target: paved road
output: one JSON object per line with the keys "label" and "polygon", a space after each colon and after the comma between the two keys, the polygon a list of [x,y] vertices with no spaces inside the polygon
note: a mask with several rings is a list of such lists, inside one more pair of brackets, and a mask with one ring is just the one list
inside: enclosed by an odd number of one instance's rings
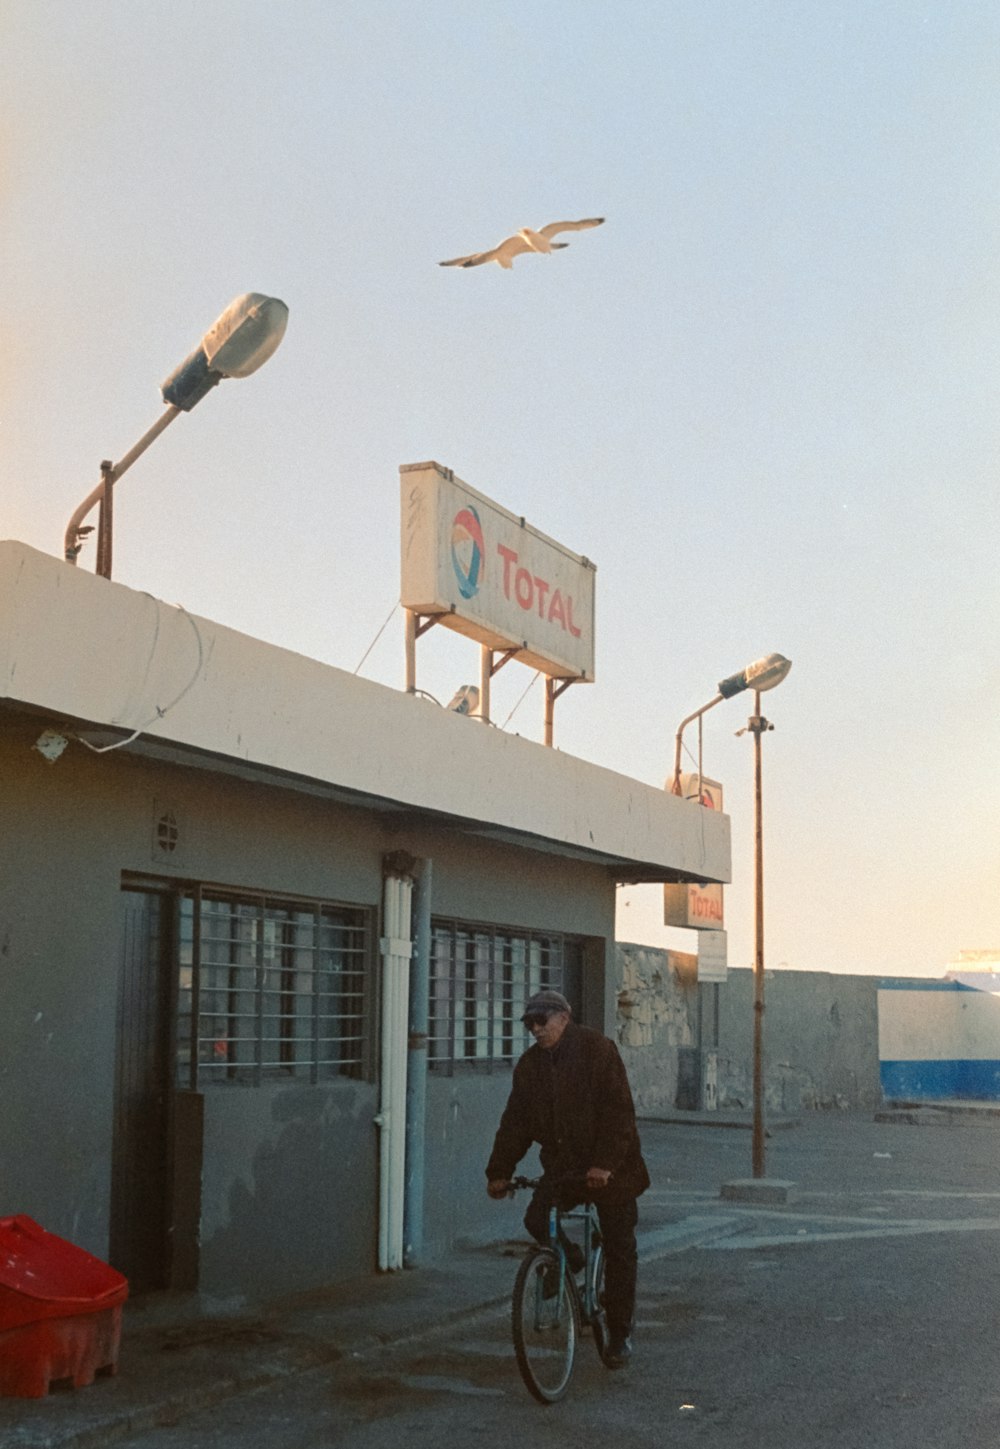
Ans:
{"label": "paved road", "polygon": [[1000,1127],[969,1124],[925,1129],[817,1117],[770,1140],[768,1172],[800,1183],[799,1202],[764,1212],[718,1200],[718,1182],[747,1173],[750,1145],[747,1133],[648,1126],[647,1133],[668,1134],[670,1167],[648,1199],[647,1218],[689,1222],[700,1247],[658,1256],[656,1235],[647,1238],[640,1283],[636,1361],[627,1373],[609,1374],[585,1341],[570,1396],[562,1405],[543,1409],[527,1396],[516,1374],[505,1315],[494,1309],[440,1335],[347,1359],[127,1441],[128,1449],[384,1449],[388,1446],[471,1445],[488,1433],[492,1449],[538,1443],[575,1449],[625,1435],[632,1446],[691,1445],[722,1449],[828,1449],[963,1449],[1000,1444],[1000,1385],[995,1370],[1000,1273]]}

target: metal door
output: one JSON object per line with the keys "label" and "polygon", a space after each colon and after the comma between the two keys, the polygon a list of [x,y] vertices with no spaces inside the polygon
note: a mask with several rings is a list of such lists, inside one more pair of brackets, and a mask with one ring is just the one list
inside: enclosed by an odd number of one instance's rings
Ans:
{"label": "metal door", "polygon": [[122,940],[117,1009],[117,1040],[109,1261],[128,1277],[134,1292],[166,1287],[169,1278],[168,1231],[170,1061],[172,1001],[171,946],[173,907],[169,894],[126,888],[122,894]]}

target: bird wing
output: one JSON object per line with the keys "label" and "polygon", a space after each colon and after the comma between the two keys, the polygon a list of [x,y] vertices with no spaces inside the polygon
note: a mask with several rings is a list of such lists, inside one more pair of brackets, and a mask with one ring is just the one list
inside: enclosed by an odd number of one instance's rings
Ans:
{"label": "bird wing", "polygon": [[465,267],[477,265],[492,259],[494,253],[478,253],[439,262],[439,266],[461,266]]}
{"label": "bird wing", "polygon": [[530,246],[520,236],[516,235],[507,238],[497,246],[490,250],[440,262],[440,266],[455,266],[470,267],[484,264],[495,260],[499,262],[502,256],[509,265],[513,257],[519,253],[531,250]]}
{"label": "bird wing", "polygon": [[549,239],[561,232],[568,231],[578,231],[591,228],[603,224],[605,218],[594,218],[575,221],[567,221],[548,224],[539,229],[541,235]]}

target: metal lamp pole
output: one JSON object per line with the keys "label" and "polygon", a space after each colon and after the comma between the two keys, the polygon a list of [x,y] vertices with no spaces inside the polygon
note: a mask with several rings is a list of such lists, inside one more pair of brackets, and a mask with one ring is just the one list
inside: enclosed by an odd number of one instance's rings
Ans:
{"label": "metal lamp pole", "polygon": [[781,654],[770,654],[721,681],[716,696],[704,706],[684,719],[676,733],[673,787],[674,794],[681,794],[680,773],[683,729],[696,718],[699,722],[699,792],[700,796],[701,757],[700,734],[702,716],[721,701],[750,688],[754,689],[755,710],[742,734],[748,730],[754,737],[754,854],[755,900],[754,1007],[752,1045],[752,1090],[753,1098],[752,1165],[753,1178],[765,1177],[764,1084],[763,1059],[763,1021],[765,1005],[764,978],[762,787],[761,735],[774,727],[761,715],[760,694],[782,682],[790,670],[791,662]]}
{"label": "metal lamp pole", "polygon": [[761,735],[772,726],[760,714],[760,691],[755,691],[755,712],[747,727],[754,736],[754,788],[755,932],[753,1047],[753,1077],[752,1176],[758,1179],[765,1176],[765,1140],[763,1062],[763,1021],[765,1006],[763,904],[762,765]]}

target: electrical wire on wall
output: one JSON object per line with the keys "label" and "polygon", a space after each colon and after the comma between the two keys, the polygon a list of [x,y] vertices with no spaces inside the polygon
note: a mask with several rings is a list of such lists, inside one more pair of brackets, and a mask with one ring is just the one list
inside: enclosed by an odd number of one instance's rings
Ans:
{"label": "electrical wire on wall", "polygon": [[[131,743],[151,725],[164,718],[192,689],[200,676],[204,667],[205,653],[202,637],[195,618],[178,603],[174,607],[187,619],[194,633],[197,646],[198,656],[193,675],[176,696],[167,705],[155,706],[155,714],[121,740],[102,746],[95,746],[78,734],[73,737],[94,753],[103,754],[123,747]],[[147,677],[156,651],[160,633],[160,601],[153,598],[157,608],[156,627],[146,669]]]}

